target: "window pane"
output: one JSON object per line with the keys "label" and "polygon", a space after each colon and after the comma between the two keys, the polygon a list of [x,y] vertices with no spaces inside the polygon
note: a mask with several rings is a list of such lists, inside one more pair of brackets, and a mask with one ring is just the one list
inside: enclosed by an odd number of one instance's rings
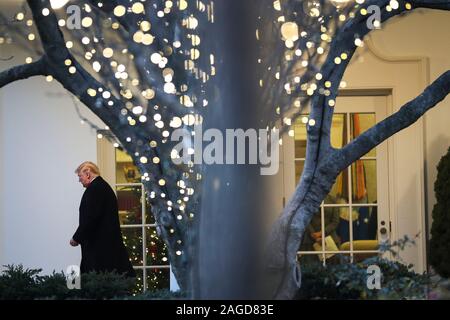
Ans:
{"label": "window pane", "polygon": [[140,294],[144,292],[144,283],[143,278],[144,280],[143,274],[143,270],[141,269],[135,269],[136,273],[136,285],[133,291],[134,294]]}
{"label": "window pane", "polygon": [[147,291],[148,290],[152,291],[153,290],[170,289],[170,269],[168,268],[147,268],[146,271]]}
{"label": "window pane", "polygon": [[305,158],[306,154],[306,143],[307,141],[306,124],[302,123],[301,118],[303,117],[299,117],[295,122],[294,128],[295,152],[295,158]]}
{"label": "window pane", "polygon": [[143,266],[142,247],[142,228],[122,228],[122,233],[125,247],[126,247],[129,254],[130,260],[133,266]]}
{"label": "window pane", "polygon": [[347,115],[345,114],[334,114],[333,117],[332,121],[331,134],[331,143],[332,147],[337,148],[341,148],[348,143],[347,122]]}
{"label": "window pane", "polygon": [[349,202],[348,199],[348,193],[349,195],[348,186],[348,171],[347,167],[344,171],[339,174],[328,196],[324,199],[324,203],[327,204],[345,204]]}
{"label": "window pane", "polygon": [[376,164],[376,160],[358,160],[352,164],[352,199],[354,203],[376,203],[377,199],[377,179]]}
{"label": "window pane", "polygon": [[[353,230],[354,240],[377,240],[377,209],[379,209],[375,206],[373,207],[369,207],[354,207],[354,209],[358,214],[358,218],[356,222],[356,225]],[[360,244],[362,249],[367,250],[376,245],[376,244],[368,242],[361,242]]]}
{"label": "window pane", "polygon": [[134,164],[131,157],[125,152],[117,148],[116,149],[116,184],[129,183],[141,183],[141,177],[137,168]]}
{"label": "window pane", "polygon": [[[354,113],[356,114],[351,114],[351,138],[352,140],[375,125],[376,123],[376,118],[374,113]],[[364,156],[369,157],[375,157],[376,155],[376,147]]]}
{"label": "window pane", "polygon": [[[348,143],[347,122],[347,114],[334,114],[333,117],[331,131],[331,145],[335,148],[341,148]],[[302,123],[301,117],[296,120],[294,128],[295,136],[295,158],[306,158],[307,133],[306,128],[306,124]]]}
{"label": "window pane", "polygon": [[147,266],[154,265],[169,265],[168,259],[168,255],[167,251],[166,246],[162,240],[158,236],[155,227],[146,227],[146,248],[147,258],[146,262]]}
{"label": "window pane", "polygon": [[129,224],[142,224],[142,206],[141,199],[142,195],[140,186],[127,186],[125,187],[120,186],[116,187],[117,193],[118,204],[120,224],[122,225]]}
{"label": "window pane", "polygon": [[331,238],[326,239],[328,244],[327,246],[327,250],[338,250],[340,243],[340,238],[338,235],[338,229],[340,221],[340,207],[324,207],[324,223],[325,229],[323,233],[322,231],[322,236],[325,236],[325,238],[329,237]]}
{"label": "window pane", "polygon": [[152,209],[151,206],[150,202],[148,201],[147,194],[145,198],[146,202],[145,210],[146,214],[146,224],[155,224],[156,222],[156,221],[153,214],[151,210]]}
{"label": "window pane", "polygon": [[315,249],[314,246],[315,243],[320,241],[321,235],[321,217],[320,208],[315,215],[312,218],[310,223],[306,228],[300,248],[300,251],[316,251],[316,247]]}
{"label": "window pane", "polygon": [[342,250],[348,250],[348,248],[346,249],[342,248],[344,244],[344,246],[348,246],[349,244],[350,238],[350,234],[349,219],[350,219],[355,223],[357,219],[357,215],[354,211],[351,218],[350,216],[349,218],[349,207],[340,207],[338,208],[339,216],[339,221],[338,226],[336,230],[337,237],[339,238],[340,248]]}
{"label": "window pane", "polygon": [[300,178],[304,168],[304,161],[300,160],[296,160],[295,163],[295,175],[296,181],[295,179],[296,184],[298,184],[300,180]]}

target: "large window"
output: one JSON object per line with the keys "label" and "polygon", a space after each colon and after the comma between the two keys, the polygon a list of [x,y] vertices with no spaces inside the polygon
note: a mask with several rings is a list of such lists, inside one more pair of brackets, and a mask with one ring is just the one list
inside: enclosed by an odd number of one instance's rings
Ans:
{"label": "large window", "polygon": [[157,234],[155,221],[143,187],[138,169],[134,165],[131,158],[124,152],[116,148],[116,188],[119,210],[119,216],[123,237],[124,243],[129,253],[132,264],[136,271],[138,280],[136,292],[142,292],[148,290],[169,289],[170,283],[170,268],[166,246]]}
{"label": "large window", "polygon": [[[378,253],[378,229],[377,172],[377,151],[374,149],[343,171],[338,177],[329,194],[325,199],[306,230],[299,252],[299,258],[306,262],[315,262],[322,261],[323,263],[339,261],[337,253],[349,256],[350,261],[357,261]],[[341,148],[376,123],[376,113],[334,113],[331,132],[331,143],[334,148]],[[295,167],[296,181],[298,182],[303,171],[306,153],[306,126],[301,116],[296,122],[294,130],[295,142]]]}

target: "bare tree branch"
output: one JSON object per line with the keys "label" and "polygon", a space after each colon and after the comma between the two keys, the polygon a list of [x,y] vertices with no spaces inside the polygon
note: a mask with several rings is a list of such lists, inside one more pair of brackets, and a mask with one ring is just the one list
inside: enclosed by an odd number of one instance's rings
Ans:
{"label": "bare tree branch", "polygon": [[1,88],[15,81],[29,78],[29,77],[41,75],[46,75],[47,68],[46,67],[46,58],[42,58],[37,61],[29,64],[25,64],[13,67],[0,73],[0,88]]}
{"label": "bare tree branch", "polygon": [[416,122],[422,115],[441,101],[450,93],[450,70],[444,73],[425,89],[423,93],[400,108],[400,110],[369,129],[341,149],[336,150],[336,155],[334,156],[335,164],[340,171],[344,169],[375,147],[396,133]]}

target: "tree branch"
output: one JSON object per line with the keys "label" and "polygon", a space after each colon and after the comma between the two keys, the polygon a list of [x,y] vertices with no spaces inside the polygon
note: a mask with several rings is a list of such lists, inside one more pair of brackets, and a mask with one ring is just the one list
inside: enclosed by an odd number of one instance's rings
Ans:
{"label": "tree branch", "polygon": [[429,0],[427,0],[413,1],[410,2],[415,6],[423,8],[435,9],[442,10],[450,10],[450,1]]}
{"label": "tree branch", "polygon": [[42,58],[37,61],[29,64],[25,64],[13,67],[0,73],[0,88],[1,88],[15,81],[29,78],[29,77],[41,75],[46,75],[46,62],[45,58]]}
{"label": "tree branch", "polygon": [[432,108],[445,98],[450,92],[450,70],[444,73],[425,89],[423,93],[400,108],[400,110],[377,124],[359,136],[343,148],[337,151],[336,155],[338,160],[334,159],[339,170],[342,170],[375,147],[396,133],[416,122],[425,112]]}
{"label": "tree branch", "polygon": [[[101,90],[111,93],[110,89],[99,81],[80,64],[67,48],[63,34],[59,28],[57,18],[52,9],[47,17],[41,14],[44,8],[50,8],[49,0],[27,0],[28,4],[33,14],[33,18],[38,29],[42,44],[47,55],[49,72],[62,84],[64,88],[76,96],[110,128],[125,149],[133,158],[141,173],[150,173],[151,180],[143,181],[147,191],[152,191],[159,195],[164,193],[170,197],[162,197],[157,200],[151,201],[153,214],[158,222],[158,226],[169,249],[169,254],[174,272],[180,285],[183,289],[187,288],[187,269],[189,257],[185,254],[177,256],[176,251],[188,251],[185,247],[189,241],[187,237],[188,219],[184,212],[179,211],[175,208],[171,211],[167,210],[166,200],[172,197],[176,193],[170,191],[168,185],[160,186],[158,180],[164,177],[171,177],[175,186],[178,176],[173,168],[163,167],[162,160],[160,164],[148,163],[140,163],[138,155],[146,154],[151,158],[158,156],[158,148],[153,148],[146,142],[153,137],[151,129],[146,123],[140,123],[134,114],[130,113],[125,115],[120,112],[126,108],[124,101],[112,94],[106,97],[97,93]],[[136,121],[136,126],[129,125],[128,117]],[[88,93],[88,89],[96,90],[96,93],[92,95]],[[175,215],[185,217],[181,220],[175,219]],[[71,72],[66,64],[69,59]],[[173,197],[173,203],[177,202]]]}

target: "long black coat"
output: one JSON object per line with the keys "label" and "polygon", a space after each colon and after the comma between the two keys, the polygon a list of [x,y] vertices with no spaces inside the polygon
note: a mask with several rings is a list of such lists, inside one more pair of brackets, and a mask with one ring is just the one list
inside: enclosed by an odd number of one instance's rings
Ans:
{"label": "long black coat", "polygon": [[85,273],[93,271],[100,272],[111,271],[115,271],[119,273],[125,273],[129,276],[136,276],[129,259],[128,253],[123,243],[118,214],[118,210],[117,199],[113,190],[109,185],[102,177],[98,176],[91,183],[84,192],[79,209],[79,226],[72,238],[81,245],[81,250],[82,256],[80,269],[81,273]]}

